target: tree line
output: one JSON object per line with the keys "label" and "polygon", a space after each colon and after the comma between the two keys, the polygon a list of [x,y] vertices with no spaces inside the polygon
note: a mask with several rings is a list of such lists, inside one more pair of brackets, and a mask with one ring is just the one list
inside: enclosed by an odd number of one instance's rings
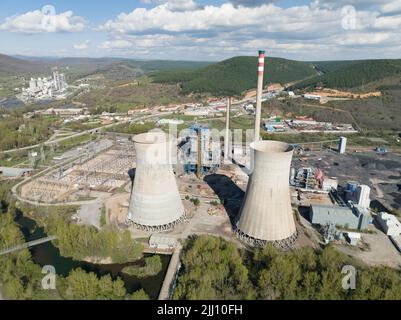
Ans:
{"label": "tree line", "polygon": [[[325,299],[334,300],[347,300],[352,299],[359,300],[374,299],[378,300],[393,299],[401,299],[401,276],[400,271],[386,267],[367,267],[345,255],[328,246],[321,250],[317,251],[309,247],[285,253],[279,251],[271,246],[255,250],[251,252],[240,250],[233,244],[223,239],[209,236],[199,236],[188,240],[185,245],[182,261],[183,265],[174,294],[174,299],[186,299],[190,300],[205,299],[224,299],[319,300]],[[356,290],[346,290],[341,286],[344,275],[341,271],[344,265],[352,265],[357,269]]]}

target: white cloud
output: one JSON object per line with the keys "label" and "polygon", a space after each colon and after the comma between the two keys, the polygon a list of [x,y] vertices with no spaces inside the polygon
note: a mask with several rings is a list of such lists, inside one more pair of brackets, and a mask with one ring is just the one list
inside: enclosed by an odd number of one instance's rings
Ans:
{"label": "white cloud", "polygon": [[[110,40],[102,47],[123,52],[122,46],[112,44],[116,42],[127,41],[127,52],[134,53],[151,52],[165,58],[182,55],[200,59],[207,57],[224,57],[245,54],[254,54],[259,49],[266,49],[270,55],[282,56],[298,59],[333,59],[354,58],[358,52],[363,59],[377,53],[382,57],[388,52],[393,58],[396,54],[396,42],[401,40],[401,15],[384,13],[395,10],[394,0],[383,0],[380,6],[373,0],[338,1],[330,0],[316,1],[309,5],[281,7],[275,1],[243,0],[231,0],[221,5],[191,6],[187,9],[181,10],[172,9],[171,4],[174,1],[148,0],[159,5],[149,8],[138,8],[128,13],[123,13],[101,26],[101,30],[108,32]],[[355,17],[355,28],[344,28],[345,14],[342,5],[356,5]],[[395,0],[398,4],[401,0]]]}
{"label": "white cloud", "polygon": [[0,29],[12,32],[28,34],[46,33],[65,32],[78,32],[83,31],[86,25],[86,21],[82,17],[74,16],[73,11],[68,11],[58,14],[47,14],[39,9],[22,14],[13,16],[6,18],[4,23],[0,25]]}
{"label": "white cloud", "polygon": [[380,5],[380,8],[383,13],[401,12],[401,1],[399,0],[393,0],[391,1],[385,4],[385,2]]}
{"label": "white cloud", "polygon": [[196,2],[197,1],[191,0],[141,0],[141,2],[148,4],[152,3],[159,4],[166,4],[166,6],[169,10],[176,11],[184,11],[193,10],[199,7],[198,6]]}
{"label": "white cloud", "polygon": [[123,49],[130,48],[132,47],[132,43],[126,40],[114,40],[110,41],[106,41],[100,44],[99,47],[101,49]]}
{"label": "white cloud", "polygon": [[88,40],[83,43],[80,43],[73,45],[73,48],[76,50],[85,50],[89,48],[90,41]]}

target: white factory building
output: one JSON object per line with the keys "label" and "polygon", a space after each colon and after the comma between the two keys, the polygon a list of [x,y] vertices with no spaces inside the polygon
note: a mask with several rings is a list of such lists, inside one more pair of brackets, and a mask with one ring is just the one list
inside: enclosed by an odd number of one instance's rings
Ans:
{"label": "white factory building", "polygon": [[393,215],[385,212],[381,212],[377,214],[377,220],[380,225],[385,233],[387,234],[385,235],[396,237],[401,235],[401,224],[399,220]]}
{"label": "white factory building", "polygon": [[28,88],[23,88],[21,96],[16,96],[24,100],[28,100],[32,98],[38,100],[49,99],[57,97],[61,95],[65,92],[68,87],[64,74],[55,71],[53,73],[53,77],[35,78],[30,79]]}

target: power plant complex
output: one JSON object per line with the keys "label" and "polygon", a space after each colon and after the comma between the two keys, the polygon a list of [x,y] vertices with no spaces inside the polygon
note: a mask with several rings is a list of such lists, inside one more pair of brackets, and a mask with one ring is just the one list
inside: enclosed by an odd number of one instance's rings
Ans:
{"label": "power plant complex", "polygon": [[[255,141],[250,144],[251,154],[251,172],[245,196],[234,228],[236,234],[240,240],[251,246],[263,246],[270,242],[279,248],[286,249],[292,246],[297,238],[297,232],[293,216],[290,195],[289,176],[293,151],[293,147],[285,143],[270,141],[260,141],[261,109],[261,99],[263,92],[264,52],[260,50],[258,64],[258,80],[257,103],[255,125]],[[136,169],[132,190],[127,220],[137,228],[148,231],[165,231],[173,228],[185,218],[185,211],[180,196],[172,166],[172,160],[177,154],[177,140],[171,136],[163,133],[147,133],[138,135],[133,138],[137,158]],[[215,173],[222,155],[220,148],[210,140],[209,129],[195,124],[190,129],[191,134],[179,143],[185,173],[195,173],[199,179],[206,174]],[[224,157],[227,161],[230,154],[231,144],[228,139],[230,129],[229,124],[230,100],[228,98],[225,136]]]}

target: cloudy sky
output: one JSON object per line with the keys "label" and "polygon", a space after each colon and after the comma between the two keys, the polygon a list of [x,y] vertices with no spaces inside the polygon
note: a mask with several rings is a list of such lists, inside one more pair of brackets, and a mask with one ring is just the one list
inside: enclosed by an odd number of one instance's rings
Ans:
{"label": "cloudy sky", "polygon": [[15,55],[44,56],[58,56],[123,57],[153,59],[211,60],[215,61],[239,55],[255,55],[258,49],[265,49],[269,55],[300,60],[316,60],[382,58],[401,58],[401,0],[175,0],[53,0],[53,2],[37,0],[0,0],[0,53]]}

